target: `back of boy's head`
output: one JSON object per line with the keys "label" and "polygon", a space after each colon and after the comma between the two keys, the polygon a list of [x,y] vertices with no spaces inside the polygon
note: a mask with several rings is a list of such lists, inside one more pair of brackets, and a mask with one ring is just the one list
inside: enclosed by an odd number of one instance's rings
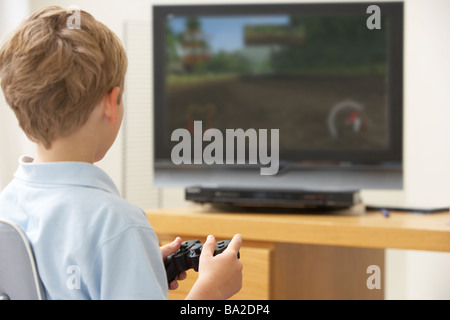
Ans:
{"label": "back of boy's head", "polygon": [[32,141],[42,143],[47,150],[56,138],[69,136],[86,123],[89,116],[102,97],[116,86],[120,87],[119,103],[123,92],[127,61],[126,53],[118,37],[109,29],[85,11],[80,11],[80,29],[69,29],[67,22],[72,16],[72,12],[59,7],[46,7],[37,11],[24,21],[0,49],[0,73],[1,85],[6,101],[15,113],[21,128]]}

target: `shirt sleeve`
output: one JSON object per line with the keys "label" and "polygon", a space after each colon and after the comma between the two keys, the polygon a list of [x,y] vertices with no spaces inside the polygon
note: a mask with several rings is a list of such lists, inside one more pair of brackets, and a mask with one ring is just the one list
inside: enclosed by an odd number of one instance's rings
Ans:
{"label": "shirt sleeve", "polygon": [[168,287],[166,277],[167,279],[161,252],[156,235],[151,228],[136,227],[130,226],[126,230],[111,238],[100,247],[94,266],[92,283],[95,288],[89,288],[91,296],[100,299],[112,300],[119,299],[123,300],[130,299],[136,300],[143,299],[148,299],[155,300],[168,298]]}

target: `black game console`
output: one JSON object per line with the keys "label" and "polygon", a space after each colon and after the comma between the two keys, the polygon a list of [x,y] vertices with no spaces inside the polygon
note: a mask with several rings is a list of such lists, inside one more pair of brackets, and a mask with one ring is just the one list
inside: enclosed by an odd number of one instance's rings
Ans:
{"label": "black game console", "polygon": [[217,188],[191,187],[185,189],[185,198],[187,200],[199,203],[206,203],[222,205],[229,205],[247,207],[288,208],[347,208],[361,203],[359,191],[317,191],[305,190],[283,189],[241,188]]}
{"label": "black game console", "polygon": [[[168,256],[165,262],[165,266],[167,274],[168,284],[175,280],[180,272],[188,270],[193,268],[198,273],[199,258],[203,247],[203,244],[197,239],[193,240],[189,240],[182,243],[179,250],[173,254]],[[226,240],[218,241],[215,245],[214,256],[223,252],[228,246],[232,239],[228,239]],[[237,257],[240,258],[240,255],[238,251]]]}

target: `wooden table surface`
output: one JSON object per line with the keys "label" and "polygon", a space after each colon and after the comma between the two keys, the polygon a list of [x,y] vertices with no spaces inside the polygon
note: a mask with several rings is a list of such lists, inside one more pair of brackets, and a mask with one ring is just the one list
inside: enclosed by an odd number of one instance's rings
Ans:
{"label": "wooden table surface", "polygon": [[157,232],[171,234],[213,234],[217,237],[228,238],[239,232],[243,235],[244,240],[327,245],[373,248],[387,248],[441,251],[450,252],[450,212],[424,214],[397,212],[391,212],[389,218],[377,211],[368,211],[360,215],[331,214],[323,213],[264,213],[250,213],[241,211],[223,212],[212,207],[196,205],[174,208],[147,210],[148,219]]}

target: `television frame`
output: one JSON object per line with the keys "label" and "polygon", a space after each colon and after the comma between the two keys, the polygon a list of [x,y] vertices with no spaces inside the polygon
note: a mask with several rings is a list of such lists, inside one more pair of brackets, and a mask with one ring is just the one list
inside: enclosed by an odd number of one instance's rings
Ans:
{"label": "television frame", "polygon": [[[161,146],[161,136],[165,134],[164,128],[166,103],[165,98],[165,33],[166,19],[168,15],[180,16],[201,15],[210,16],[270,14],[293,14],[312,15],[316,14],[327,15],[364,13],[369,5],[378,5],[381,10],[381,18],[389,16],[388,53],[388,63],[387,110],[388,146],[387,150],[303,151],[293,154],[280,150],[280,162],[281,170],[288,168],[289,174],[301,177],[306,173],[308,177],[301,187],[323,188],[318,182],[324,179],[319,179],[313,184],[314,174],[327,173],[337,183],[331,183],[330,187],[339,189],[339,185],[346,189],[401,189],[403,185],[403,41],[404,5],[402,1],[394,2],[365,3],[361,2],[323,3],[262,3],[240,4],[153,5],[153,51],[154,73],[153,85],[154,95],[154,161],[155,185],[188,186],[202,184],[210,185],[215,184],[211,179],[241,170],[259,171],[260,166],[248,165],[241,166],[233,165],[175,165],[167,158],[171,151]],[[282,183],[283,177],[280,177],[273,187],[289,187],[293,183]],[[344,177],[355,177],[345,184]],[[229,182],[224,184],[233,184],[233,178]],[[237,176],[243,173],[238,171]]]}

